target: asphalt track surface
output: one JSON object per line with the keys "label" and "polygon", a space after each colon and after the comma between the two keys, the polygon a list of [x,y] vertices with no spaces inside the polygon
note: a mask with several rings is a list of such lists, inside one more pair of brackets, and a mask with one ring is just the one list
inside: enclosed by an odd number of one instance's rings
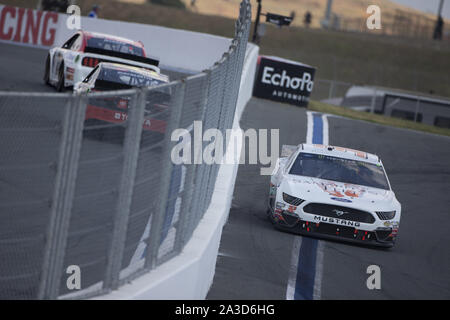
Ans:
{"label": "asphalt track surface", "polygon": [[[450,192],[450,138],[443,137],[329,116],[329,144],[359,149],[378,154],[383,160],[393,188],[402,206],[402,218],[399,236],[396,246],[390,250],[368,248],[339,242],[324,241],[323,252],[322,299],[450,299],[450,237],[448,231],[449,222]],[[265,216],[267,201],[269,177],[259,175],[260,165],[241,165],[239,169],[231,212],[223,233],[214,281],[207,299],[285,299],[293,246],[295,235],[275,230]],[[15,91],[54,92],[53,88],[43,85],[42,79],[46,50],[0,44],[0,90]],[[280,129],[280,144],[297,144],[306,140],[307,120],[305,109],[258,99],[251,99],[241,119],[241,128]],[[0,253],[25,263],[20,266],[0,261],[0,280],[10,271],[31,272],[33,266],[39,265],[37,256],[25,256],[16,250],[13,244],[3,241],[11,235],[12,223],[17,217],[17,212],[8,212],[0,219]],[[13,199],[19,190],[28,199],[34,195],[37,199],[48,193],[49,175],[40,173],[26,177],[16,186],[6,185],[0,178],[0,198],[2,202]],[[19,151],[24,152],[29,149],[42,151],[37,157],[44,162],[55,157],[44,150],[59,142],[51,135],[41,137],[41,141],[47,141],[39,146],[20,145]],[[380,266],[382,290],[368,290],[366,286],[367,275],[366,267],[373,264]],[[21,213],[29,229],[22,231],[24,235],[31,235],[34,229],[43,227],[32,223],[37,214],[37,206]],[[2,287],[7,289],[10,298],[32,296],[28,282],[23,282],[23,288]],[[71,252],[82,255],[74,249],[93,243],[103,250],[103,245],[94,238],[83,237],[73,240]],[[112,184],[115,177],[104,174],[104,179],[86,187],[85,192]],[[92,139],[89,143],[92,149],[104,148],[104,152],[116,153],[117,144],[101,144]],[[86,279],[83,287],[93,282],[102,271],[103,264],[91,265],[92,279]],[[10,149],[14,141],[3,137],[2,145]],[[0,119],[0,129],[8,123],[3,113]],[[107,212],[109,202],[105,202],[101,212]],[[32,184],[38,181],[41,188],[36,189]],[[39,245],[39,241],[34,241],[31,248]],[[135,228],[141,227],[138,220]]]}
{"label": "asphalt track surface", "polygon": [[[329,144],[363,150],[379,155],[383,161],[393,189],[402,205],[402,216],[398,241],[393,249],[379,249],[331,241],[323,241],[323,254],[321,299],[450,299],[450,235],[448,231],[450,220],[449,210],[450,204],[450,138],[329,116]],[[223,231],[213,284],[207,298],[212,299],[286,299],[286,291],[291,263],[291,254],[295,235],[274,230],[265,213],[267,204],[269,178],[259,175],[259,165],[240,165],[229,219]],[[247,106],[241,120],[241,126],[244,130],[250,128],[280,128],[280,145],[304,143],[307,129],[306,113],[305,109],[253,98]],[[379,265],[381,272],[381,290],[369,290],[366,285],[369,265]]]}
{"label": "asphalt track surface", "polygon": [[[293,240],[293,235],[275,230],[267,218],[266,211],[270,177],[260,175],[260,165],[243,164],[239,166],[233,199],[228,221],[223,230],[214,280],[207,299],[285,299],[290,265]],[[246,107],[241,119],[241,127],[244,131],[249,128],[261,129],[280,129],[280,149],[282,144],[295,145],[306,140],[306,124],[307,120],[305,109],[296,108],[286,104],[268,102],[264,100],[253,98]]]}
{"label": "asphalt track surface", "polygon": [[[0,149],[2,153],[0,164],[0,257],[0,299],[20,299],[35,298],[45,242],[45,235],[53,193],[61,134],[60,129],[67,98],[46,98],[24,95],[20,97],[0,97],[0,108],[2,115],[0,119]],[[113,214],[117,203],[123,157],[123,130],[118,126],[99,140],[95,131],[84,130],[75,195],[64,265],[79,265],[82,272],[81,287],[86,288],[102,280],[106,269],[106,254],[112,233]],[[161,148],[147,148],[140,151],[135,188],[122,267],[127,267],[136,249],[148,220],[158,200],[156,196],[161,170]],[[0,43],[0,91],[55,92],[54,88],[44,85],[42,79],[46,50]],[[162,70],[173,79],[181,77],[181,73]],[[64,279],[61,283],[61,293],[68,293]],[[143,143],[142,147],[150,147],[155,140],[150,136],[153,141]],[[16,130],[14,126],[28,129]],[[145,197],[146,192],[155,195]]]}

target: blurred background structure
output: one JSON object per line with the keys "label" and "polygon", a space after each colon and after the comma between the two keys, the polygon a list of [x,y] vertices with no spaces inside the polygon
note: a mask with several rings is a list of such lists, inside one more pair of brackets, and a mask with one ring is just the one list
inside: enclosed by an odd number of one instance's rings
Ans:
{"label": "blurred background structure", "polygon": [[[438,0],[426,2],[426,10],[419,11],[400,3],[413,3],[425,6],[424,2],[400,0],[348,0],[344,1],[312,0],[261,0],[263,13],[272,12],[294,18],[288,27],[280,28],[264,21],[266,17],[262,17],[259,27],[259,39],[260,53],[264,55],[272,55],[302,62],[317,68],[315,87],[311,98],[331,102],[342,101],[348,89],[354,86],[364,86],[388,88],[406,91],[411,95],[430,96],[440,100],[450,97],[450,22],[448,18],[448,1]],[[87,15],[95,3],[102,7],[101,18],[151,24],[215,34],[232,38],[231,32],[237,14],[235,9],[240,0],[78,0],[73,0],[82,9],[82,15]],[[381,11],[381,30],[371,30],[366,27],[367,7],[372,4],[380,5]],[[35,7],[40,0],[1,0],[2,3],[27,7]],[[438,16],[442,10],[442,32],[436,32]],[[252,16],[256,17],[258,0],[252,0]],[[326,29],[322,27],[327,15],[329,20],[326,24]]]}
{"label": "blurred background structure", "polygon": [[[325,99],[344,98],[346,90],[352,86],[373,86],[406,91],[410,94],[433,96],[435,98],[450,97],[450,58],[450,38],[449,1],[441,0],[428,1],[412,0],[349,0],[343,1],[321,0],[261,0],[263,13],[272,12],[294,18],[288,27],[280,28],[272,24],[266,23],[263,16],[258,29],[258,42],[261,54],[278,56],[302,62],[316,67],[316,82],[312,98],[321,100]],[[196,31],[206,30],[210,33],[228,37],[233,37],[229,33],[236,17],[235,8],[240,0],[117,0],[113,1],[101,0],[74,0],[82,9],[82,15],[86,15],[95,3],[102,6],[102,18],[153,24]],[[378,5],[381,9],[381,30],[371,30],[366,27],[367,16],[367,7],[372,4]],[[32,7],[36,1],[22,0],[2,0],[3,3]],[[252,0],[252,16],[256,17],[258,0]]]}

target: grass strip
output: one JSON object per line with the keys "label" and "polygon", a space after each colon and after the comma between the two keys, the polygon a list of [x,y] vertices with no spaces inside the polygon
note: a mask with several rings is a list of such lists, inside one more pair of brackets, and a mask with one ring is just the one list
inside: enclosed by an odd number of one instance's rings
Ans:
{"label": "grass strip", "polygon": [[357,111],[344,107],[335,106],[317,101],[311,100],[308,106],[308,110],[337,115],[353,119],[361,120],[370,122],[389,126],[409,129],[419,131],[435,134],[450,136],[450,129],[433,126],[408,120],[381,115],[368,112]]}

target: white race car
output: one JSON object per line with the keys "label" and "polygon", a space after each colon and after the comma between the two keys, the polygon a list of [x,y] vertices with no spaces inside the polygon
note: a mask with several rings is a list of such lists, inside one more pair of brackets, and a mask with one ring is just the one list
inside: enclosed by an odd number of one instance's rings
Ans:
{"label": "white race car", "polygon": [[144,68],[160,73],[158,66],[160,61],[147,57],[142,43],[115,36],[98,33],[83,31],[78,31],[60,47],[50,48],[46,61],[44,77],[44,81],[48,84],[56,87],[58,91],[63,91],[64,89],[84,80],[94,67],[101,62],[112,62]]}
{"label": "white race car", "polygon": [[401,212],[401,206],[392,190],[381,160],[378,156],[361,151],[339,147],[320,145],[302,144],[298,146],[283,146],[282,155],[278,160],[274,172],[271,177],[268,213],[271,220],[280,229],[306,235],[310,234],[325,238],[343,240],[386,247],[393,247],[399,228]]}

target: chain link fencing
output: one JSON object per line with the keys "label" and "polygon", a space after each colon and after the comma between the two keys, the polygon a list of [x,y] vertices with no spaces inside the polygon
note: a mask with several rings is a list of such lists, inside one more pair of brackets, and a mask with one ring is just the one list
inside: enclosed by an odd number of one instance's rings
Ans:
{"label": "chain link fencing", "polygon": [[314,88],[311,94],[311,99],[316,100],[327,100],[332,101],[333,99],[337,99],[341,98],[345,96],[347,92],[353,85],[352,83],[322,79],[316,79],[314,82]]}
{"label": "chain link fencing", "polygon": [[[209,69],[184,79],[156,87],[94,93],[88,95],[58,94],[0,93],[0,130],[2,137],[0,144],[0,299],[80,299],[107,293],[151,270],[180,253],[206,211],[210,202],[220,164],[207,164],[201,161],[203,148],[194,148],[195,130],[194,121],[201,123],[204,131],[214,127],[223,133],[232,127],[251,21],[251,8],[248,0],[242,0],[234,38],[228,50],[218,62]],[[190,141],[181,153],[191,151],[192,164],[175,164],[171,157],[174,147],[182,141]],[[171,136],[174,129],[184,129],[184,134],[179,141],[172,141]],[[100,121],[93,114],[113,114],[115,121]],[[77,288],[76,270],[80,271],[80,289]]]}

